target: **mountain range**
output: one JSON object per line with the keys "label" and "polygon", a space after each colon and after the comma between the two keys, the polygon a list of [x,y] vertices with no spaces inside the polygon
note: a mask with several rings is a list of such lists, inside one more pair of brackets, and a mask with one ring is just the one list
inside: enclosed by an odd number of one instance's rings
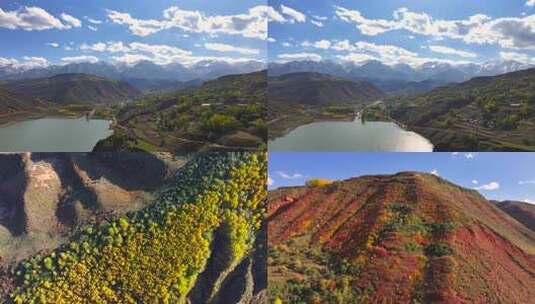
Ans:
{"label": "mountain range", "polygon": [[131,65],[123,64],[115,64],[101,61],[95,63],[87,62],[62,65],[54,65],[42,68],[28,69],[24,69],[11,66],[6,66],[0,67],[0,79],[25,79],[49,77],[60,74],[70,74],[77,73],[90,74],[106,78],[123,80],[136,79],[163,80],[173,80],[183,82],[199,79],[203,80],[214,79],[224,75],[233,74],[242,74],[257,71],[265,68],[265,63],[256,61],[252,61],[237,63],[229,63],[221,61],[202,61],[187,67],[183,65],[176,63],[165,65],[156,64],[150,61],[141,61]]}
{"label": "mountain range", "polygon": [[50,77],[29,79],[24,79],[0,82],[6,89],[20,96],[25,95],[30,96],[35,99],[39,99],[46,102],[50,102],[58,105],[77,104],[108,104],[135,98],[141,95],[140,91],[124,81],[111,80],[97,76],[85,74],[61,74]]}
{"label": "mountain range", "polygon": [[378,175],[362,176],[341,181],[311,180],[307,186],[282,188],[270,191],[268,198],[268,211],[269,247],[268,266],[270,293],[276,302],[289,303],[529,303],[535,296],[535,233],[474,190],[463,188],[434,175],[415,172],[403,172],[393,175]]}
{"label": "mountain range", "polygon": [[328,74],[355,80],[363,79],[368,80],[385,91],[396,93],[406,91],[408,86],[410,92],[420,92],[448,83],[465,81],[477,76],[492,76],[529,68],[534,66],[514,61],[497,60],[479,64],[455,64],[436,62],[428,62],[415,67],[406,64],[388,65],[376,60],[371,60],[359,64],[351,63],[341,63],[330,61],[295,61],[284,63],[273,62],[269,64],[269,76],[278,76],[290,73],[303,72],[315,72]]}
{"label": "mountain range", "polygon": [[373,85],[365,81],[355,81],[335,76],[313,72],[297,72],[270,78],[268,94],[270,103],[277,102],[282,102],[286,104],[292,104],[322,106],[333,103],[340,104],[349,103],[353,104],[374,101],[386,96],[384,93]]}

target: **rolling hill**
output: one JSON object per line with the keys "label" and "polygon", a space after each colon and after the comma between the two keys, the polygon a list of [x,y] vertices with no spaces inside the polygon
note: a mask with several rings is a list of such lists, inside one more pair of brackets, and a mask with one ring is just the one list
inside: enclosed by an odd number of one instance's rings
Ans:
{"label": "rolling hill", "polygon": [[535,149],[535,69],[529,69],[496,76],[474,78],[466,82],[441,87],[423,95],[391,98],[392,116],[428,138],[434,143],[437,150],[457,151],[476,150],[480,151],[487,150],[530,151]]}
{"label": "rolling hill", "polygon": [[49,102],[61,105],[76,104],[109,104],[128,100],[140,96],[140,91],[125,82],[111,80],[96,76],[85,74],[62,74],[51,77],[43,78],[18,80],[6,82],[5,87],[12,92],[31,96]]}
{"label": "rolling hill", "polygon": [[370,102],[382,98],[386,95],[370,83],[363,81],[353,81],[339,77],[317,73],[304,72],[298,73],[287,74],[269,79],[268,89],[269,103],[277,103],[322,106],[336,104],[354,104]]}
{"label": "rolling hill", "polygon": [[4,114],[8,114],[13,112],[34,110],[37,107],[43,107],[47,105],[47,103],[38,100],[32,97],[23,94],[12,92],[5,88],[0,85],[0,115]]}
{"label": "rolling hill", "polygon": [[524,225],[533,231],[535,231],[535,205],[523,202],[513,201],[504,201],[502,202],[495,202],[498,207]]}
{"label": "rolling hill", "polygon": [[535,296],[535,233],[509,216],[474,190],[464,189],[433,175],[413,172],[405,172],[392,175],[364,176],[317,186],[281,188],[268,193],[268,217],[269,245],[268,268],[271,298],[280,299],[284,303],[529,303]]}

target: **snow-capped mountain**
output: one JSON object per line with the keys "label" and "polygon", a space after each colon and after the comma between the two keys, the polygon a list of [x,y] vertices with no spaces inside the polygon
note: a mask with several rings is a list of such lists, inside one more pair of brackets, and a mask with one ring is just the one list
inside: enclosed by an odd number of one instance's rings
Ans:
{"label": "snow-capped mountain", "polygon": [[296,72],[316,72],[328,74],[354,79],[359,79],[363,78],[381,80],[397,80],[422,82],[420,81],[430,80],[442,82],[462,82],[478,76],[492,76],[512,72],[529,68],[535,66],[511,60],[503,60],[491,61],[481,64],[460,64],[456,65],[442,62],[427,62],[418,66],[410,66],[406,64],[388,65],[376,60],[371,60],[360,64],[346,63],[338,63],[330,61],[297,61],[285,63],[269,63],[269,75],[274,76]]}
{"label": "snow-capped mountain", "polygon": [[266,68],[266,63],[258,61],[250,61],[230,64],[222,61],[201,61],[192,66],[186,66],[175,63],[167,65],[159,65],[149,61],[141,61],[132,65],[120,64],[115,64],[104,62],[100,62],[92,63],[88,62],[67,64],[68,65],[54,65],[43,68],[26,69],[10,65],[0,66],[0,79],[20,79],[49,77],[60,74],[73,73],[77,73],[90,74],[113,79],[139,79],[189,81],[197,79],[208,80],[231,74],[239,74],[252,72],[261,70]]}

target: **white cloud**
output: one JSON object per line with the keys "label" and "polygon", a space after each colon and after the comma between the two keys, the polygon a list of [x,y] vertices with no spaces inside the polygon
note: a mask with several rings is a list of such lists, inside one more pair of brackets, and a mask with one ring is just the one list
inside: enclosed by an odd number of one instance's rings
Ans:
{"label": "white cloud", "polygon": [[454,65],[468,63],[468,61],[456,60],[455,61],[451,60],[436,58],[431,58],[420,56],[419,54],[397,46],[391,45],[383,45],[361,41],[353,43],[348,40],[329,41],[323,40],[313,42],[305,41],[300,44],[304,47],[313,47],[323,49],[330,49],[341,52],[349,52],[344,55],[336,55],[337,58],[343,61],[358,63],[369,60],[378,60],[387,65],[406,64],[413,66],[418,66],[428,62],[440,62],[452,64]]}
{"label": "white cloud", "polygon": [[57,43],[46,43],[46,45],[56,48],[60,47],[59,46],[59,44]]}
{"label": "white cloud", "polygon": [[279,54],[278,57],[282,62],[295,61],[303,61],[307,60],[314,61],[321,61],[322,58],[321,55],[313,53],[297,53],[289,54],[285,53],[287,54]]}
{"label": "white cloud", "polygon": [[478,185],[479,183],[479,181],[477,180],[472,180],[472,182],[474,185]]}
{"label": "white cloud", "polygon": [[77,63],[87,62],[91,63],[95,63],[99,61],[99,60],[97,57],[93,56],[89,56],[81,55],[83,56],[79,56],[65,57],[61,58],[62,63],[66,64]]}
{"label": "white cloud", "polygon": [[455,55],[466,58],[474,58],[478,57],[478,55],[474,53],[455,49],[448,47],[436,45],[433,45],[428,47],[431,51],[438,53],[450,55]]}
{"label": "white cloud", "polygon": [[500,184],[497,182],[491,182],[487,184],[486,184],[476,187],[473,188],[477,190],[481,190],[492,191],[497,190],[500,188]]}
{"label": "white cloud", "polygon": [[38,57],[24,56],[22,62],[16,59],[12,58],[6,58],[0,57],[0,67],[10,67],[18,69],[22,69],[27,70],[37,68],[43,68],[49,66],[50,64],[47,59],[42,57]]}
{"label": "white cloud", "polygon": [[83,43],[80,47],[80,49],[86,51],[90,51],[101,52],[106,51],[107,47],[108,46],[104,43],[97,43],[90,45]]}
{"label": "white cloud", "polygon": [[267,26],[268,20],[285,20],[282,16],[272,8],[264,5],[249,8],[246,13],[231,15],[225,15],[207,16],[202,12],[198,11],[184,10],[174,6],[170,7],[163,12],[163,19],[138,19],[134,18],[129,14],[111,10],[108,13],[108,18],[116,24],[127,25],[129,29],[134,35],[143,36],[147,36],[165,29],[178,28],[184,31],[196,33],[219,34],[240,35],[248,38],[267,39]]}
{"label": "white cloud", "polygon": [[324,21],[328,20],[328,17],[322,16],[314,15],[311,17],[317,20]]}
{"label": "white cloud", "polygon": [[327,40],[319,40],[321,41],[317,41],[314,43],[314,47],[321,49],[329,49],[331,46],[331,42]]}
{"label": "white cloud", "polygon": [[437,169],[435,169],[430,172],[430,173],[438,177],[440,177],[440,175]]}
{"label": "white cloud", "polygon": [[512,60],[528,64],[535,64],[535,59],[534,57],[524,53],[512,52],[500,52],[500,57],[505,60]]}
{"label": "white cloud", "polygon": [[65,23],[52,15],[45,10],[39,7],[30,7],[26,6],[22,8],[14,11],[5,11],[0,8],[0,27],[13,30],[20,29],[27,31],[39,31],[51,29],[56,29],[63,30],[70,29],[73,27],[78,27],[81,25],[81,21],[67,14],[63,13],[60,16]]}
{"label": "white cloud", "polygon": [[89,25],[86,27],[93,31],[98,31],[98,28],[94,26]]}
{"label": "white cloud", "polygon": [[[524,199],[524,202],[527,203],[531,204],[535,204],[535,200],[528,199]],[[535,0],[532,0],[534,1],[535,1]]]}
{"label": "white cloud", "polygon": [[282,171],[278,171],[277,174],[284,179],[298,179],[303,178],[303,175],[298,173],[290,174],[287,173]]}
{"label": "white cloud", "polygon": [[477,154],[476,153],[468,152],[470,153],[465,153],[464,156],[466,159],[473,159],[475,158]]}
{"label": "white cloud", "polygon": [[268,175],[267,184],[269,186],[270,186],[274,184],[274,180],[270,177]]}
{"label": "white cloud", "polygon": [[94,19],[86,17],[86,20],[91,23],[94,24],[102,24],[102,21],[97,19]]}
{"label": "white cloud", "polygon": [[65,21],[67,27],[81,27],[82,24],[80,20],[72,16],[65,13],[63,13],[59,16]]}
{"label": "white cloud", "polygon": [[535,0],[527,0],[526,4],[524,5],[528,6],[533,7],[535,6]]}
{"label": "white cloud", "polygon": [[396,30],[405,30],[411,33],[439,38],[447,38],[460,40],[472,44],[497,44],[505,48],[520,49],[535,49],[535,15],[518,18],[511,17],[494,19],[482,14],[477,14],[461,20],[448,20],[436,19],[425,13],[412,12],[405,8],[401,8],[393,12],[393,19],[369,19],[365,17],[358,11],[335,6],[335,14],[343,21],[353,23],[362,34],[373,36]]}
{"label": "white cloud", "polygon": [[24,62],[21,64],[22,68],[30,69],[37,68],[42,68],[46,67],[50,64],[47,59],[46,59],[42,57],[32,57],[24,56],[23,58]]}
{"label": "white cloud", "polygon": [[320,21],[314,20],[310,20],[310,22],[314,25],[319,26],[317,27],[322,27],[325,25]]}
{"label": "white cloud", "polygon": [[283,14],[290,17],[289,21],[290,23],[294,23],[296,22],[301,23],[306,21],[306,15],[294,9],[281,4],[281,8],[282,14]]}
{"label": "white cloud", "polygon": [[282,45],[284,47],[291,47],[292,45],[288,42],[283,42]]}
{"label": "white cloud", "polygon": [[224,52],[235,52],[248,55],[252,55],[259,54],[261,50],[257,49],[245,48],[239,47],[235,47],[231,45],[219,43],[205,43],[204,45],[206,49],[215,51]]}
{"label": "white cloud", "polygon": [[167,45],[161,45],[147,44],[138,42],[134,42],[127,44],[120,42],[108,41],[110,42],[99,42],[91,45],[85,44],[79,45],[81,50],[89,52],[106,52],[118,55],[111,57],[114,61],[128,64],[132,64],[145,60],[153,62],[157,64],[164,65],[174,63],[179,63],[188,66],[205,60],[232,63],[236,63],[250,61],[255,59],[244,57],[237,58],[221,56],[196,56],[190,51]]}
{"label": "white cloud", "polygon": [[535,185],[535,180],[529,180],[525,181],[519,181],[518,184],[521,185]]}

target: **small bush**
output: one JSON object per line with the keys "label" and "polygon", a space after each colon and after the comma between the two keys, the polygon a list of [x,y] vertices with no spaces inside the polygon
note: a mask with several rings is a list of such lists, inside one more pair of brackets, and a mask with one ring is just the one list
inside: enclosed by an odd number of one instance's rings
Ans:
{"label": "small bush", "polygon": [[438,243],[436,244],[432,244],[426,247],[425,250],[426,255],[440,257],[450,255],[453,253],[453,250],[448,244],[444,243]]}
{"label": "small bush", "polygon": [[306,186],[311,187],[322,187],[330,185],[334,182],[333,181],[328,179],[311,179],[306,182]]}

